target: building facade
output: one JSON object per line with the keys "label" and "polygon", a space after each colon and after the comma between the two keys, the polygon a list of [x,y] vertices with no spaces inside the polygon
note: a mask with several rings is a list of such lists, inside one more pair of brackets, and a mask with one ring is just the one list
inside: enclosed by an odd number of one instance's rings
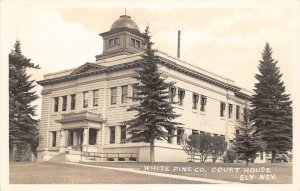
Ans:
{"label": "building facade", "polygon": [[[127,160],[149,161],[149,143],[127,143],[123,141],[128,135],[122,122],[133,118],[135,113],[126,111],[129,106],[138,102],[128,98],[136,93],[135,85],[139,82],[132,78],[134,72],[143,62],[141,55],[143,54],[143,37],[136,23],[128,15],[123,15],[112,24],[110,31],[99,34],[103,39],[103,54],[97,55],[95,63],[86,63],[79,67],[44,75],[44,79],[37,83],[43,86],[42,97],[42,108],[40,126],[41,141],[38,150],[38,160],[47,160],[61,153],[66,154],[68,160],[75,161],[89,159],[83,156],[98,156],[97,160],[116,160],[116,158]],[[225,78],[162,52],[157,50],[157,55],[159,59],[159,69],[167,76],[167,80],[177,83],[170,89],[171,99],[176,102],[174,106],[177,113],[181,115],[176,120],[184,124],[184,129],[180,129],[174,132],[174,136],[167,141],[155,141],[155,161],[173,162],[178,161],[187,162],[187,156],[181,147],[180,135],[205,132],[225,137],[230,148],[236,132],[239,121],[243,119],[243,112],[250,98],[251,93],[237,86],[232,80]]]}

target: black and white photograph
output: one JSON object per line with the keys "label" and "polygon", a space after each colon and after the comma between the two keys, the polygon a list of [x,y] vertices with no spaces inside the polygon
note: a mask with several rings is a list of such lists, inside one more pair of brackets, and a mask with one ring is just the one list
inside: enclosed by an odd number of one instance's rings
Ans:
{"label": "black and white photograph", "polygon": [[299,119],[299,85],[300,41],[300,0],[276,1],[224,1],[110,1],[106,0],[92,1],[12,1],[4,0],[0,2],[1,68],[1,177],[0,190],[166,190],[274,190],[299,191]]}

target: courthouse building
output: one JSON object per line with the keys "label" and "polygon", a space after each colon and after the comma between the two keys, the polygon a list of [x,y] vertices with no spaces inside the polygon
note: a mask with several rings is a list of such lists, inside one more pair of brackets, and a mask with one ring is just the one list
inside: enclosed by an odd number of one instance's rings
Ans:
{"label": "courthouse building", "polygon": [[[128,135],[122,122],[133,118],[135,112],[127,112],[129,106],[138,102],[128,98],[136,93],[135,85],[139,82],[131,76],[134,72],[143,62],[141,55],[143,54],[143,36],[137,24],[128,15],[123,15],[112,24],[109,31],[99,34],[103,39],[103,53],[96,56],[96,61],[92,63],[87,63],[75,68],[44,75],[44,79],[37,83],[43,86],[42,95],[42,106],[40,126],[41,141],[38,150],[38,160],[48,160],[57,155],[63,155],[70,161],[89,160],[95,155],[96,160],[128,160],[149,161],[149,143],[139,142],[124,142]],[[187,134],[209,132],[214,135],[223,136],[228,143],[228,147],[232,147],[232,142],[235,136],[237,124],[243,119],[243,111],[250,98],[250,93],[238,86],[233,81],[201,68],[201,63],[192,64],[158,50],[157,55],[159,59],[159,69],[168,76],[167,80],[177,82],[170,90],[171,99],[177,102],[174,106],[177,113],[182,115],[176,120],[184,124],[183,128],[173,132],[175,136],[165,141],[155,141],[155,161],[164,161],[168,162],[179,161],[187,161],[187,156],[181,147],[180,135]]]}

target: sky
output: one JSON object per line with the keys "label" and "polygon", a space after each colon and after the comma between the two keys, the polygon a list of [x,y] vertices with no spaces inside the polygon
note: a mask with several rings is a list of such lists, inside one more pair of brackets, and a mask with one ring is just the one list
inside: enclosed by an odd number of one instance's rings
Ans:
{"label": "sky", "polygon": [[[300,28],[295,23],[295,8],[292,4],[270,3],[263,4],[229,3],[222,1],[218,4],[199,1],[204,3],[171,3],[165,2],[129,4],[125,2],[91,1],[84,3],[80,1],[64,1],[60,3],[53,3],[46,1],[42,3],[35,1],[5,1],[2,5],[1,22],[1,41],[5,43],[5,51],[9,52],[17,38],[21,41],[23,54],[34,63],[40,65],[41,70],[28,70],[34,80],[42,80],[45,74],[71,68],[75,68],[87,62],[95,62],[95,55],[102,54],[102,39],[98,34],[109,30],[113,22],[123,15],[126,7],[127,13],[137,24],[142,33],[146,26],[150,27],[154,48],[165,52],[172,56],[176,56],[177,50],[177,31],[181,30],[181,59],[215,73],[229,78],[235,81],[237,85],[252,91],[256,81],[254,76],[258,71],[258,66],[265,43],[268,41],[273,50],[273,56],[278,62],[288,93],[292,93],[295,82],[294,62],[295,46],[295,30]],[[33,103],[38,105],[36,118],[40,118],[41,98]],[[34,89],[40,95],[42,87],[38,86]]]}

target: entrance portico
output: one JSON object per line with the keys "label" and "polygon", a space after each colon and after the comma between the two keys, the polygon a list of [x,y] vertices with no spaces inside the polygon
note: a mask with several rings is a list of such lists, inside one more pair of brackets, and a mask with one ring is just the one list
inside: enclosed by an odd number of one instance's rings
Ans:
{"label": "entrance portico", "polygon": [[62,127],[60,131],[59,153],[74,152],[78,151],[89,152],[99,152],[103,151],[103,147],[101,139],[101,135],[103,131],[102,127],[103,121],[100,114],[93,113],[87,111],[76,113],[63,114],[61,119],[56,121],[61,123]]}

